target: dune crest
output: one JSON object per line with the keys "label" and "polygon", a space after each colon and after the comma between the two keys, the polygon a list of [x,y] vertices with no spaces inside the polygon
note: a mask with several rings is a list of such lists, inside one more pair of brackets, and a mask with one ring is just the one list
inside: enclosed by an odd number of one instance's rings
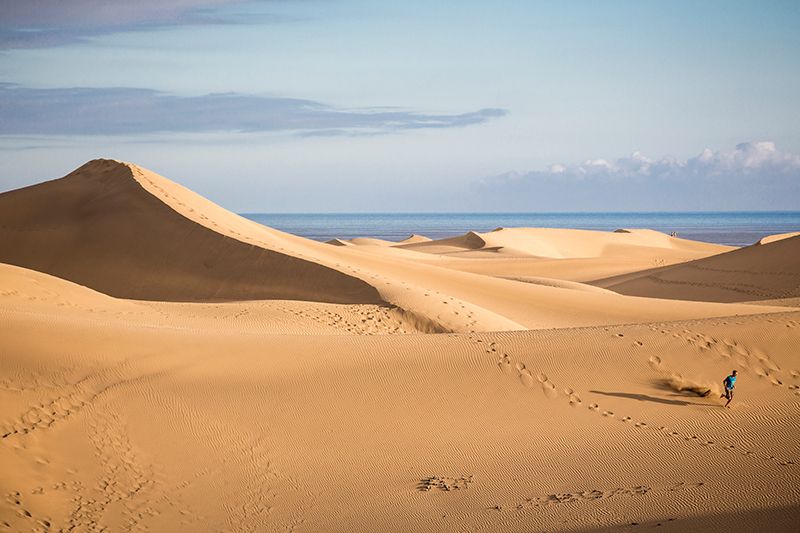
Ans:
{"label": "dune crest", "polygon": [[781,240],[798,236],[800,232],[788,232],[790,233],[777,234],[771,235],[764,237],[755,243],[762,245],[767,244]]}

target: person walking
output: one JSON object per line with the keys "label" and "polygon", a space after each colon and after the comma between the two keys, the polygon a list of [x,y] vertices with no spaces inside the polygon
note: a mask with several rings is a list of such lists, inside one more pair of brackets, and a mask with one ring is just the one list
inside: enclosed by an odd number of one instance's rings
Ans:
{"label": "person walking", "polygon": [[731,374],[724,379],[723,383],[725,391],[721,397],[725,397],[727,400],[725,407],[728,408],[732,400],[734,395],[734,391],[735,383],[737,379],[737,370],[733,370]]}

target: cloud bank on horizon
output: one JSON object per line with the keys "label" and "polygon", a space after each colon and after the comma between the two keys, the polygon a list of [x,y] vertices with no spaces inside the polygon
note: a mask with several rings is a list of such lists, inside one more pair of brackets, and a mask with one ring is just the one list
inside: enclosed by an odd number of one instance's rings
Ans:
{"label": "cloud bank on horizon", "polygon": [[503,203],[512,209],[567,210],[586,210],[598,205],[614,206],[615,210],[736,209],[747,209],[753,201],[768,200],[774,209],[796,209],[800,191],[800,155],[781,150],[771,141],[751,141],[738,144],[732,149],[716,151],[706,148],[698,155],[685,159],[670,157],[652,159],[637,151],[628,156],[611,161],[604,159],[588,159],[577,165],[552,164],[545,170],[506,173],[477,180],[474,187],[488,203]]}

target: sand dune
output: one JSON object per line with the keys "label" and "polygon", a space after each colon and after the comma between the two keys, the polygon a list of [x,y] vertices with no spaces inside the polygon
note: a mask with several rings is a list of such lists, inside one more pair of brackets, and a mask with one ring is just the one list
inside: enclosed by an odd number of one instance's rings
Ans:
{"label": "sand dune", "polygon": [[500,228],[492,232],[467,234],[457,238],[435,241],[418,246],[402,246],[407,249],[427,253],[417,261],[429,261],[438,266],[464,271],[500,277],[512,275],[518,277],[546,277],[581,282],[585,282],[684,262],[730,251],[731,247],[696,242],[670,237],[662,233],[649,230],[628,230],[613,232],[536,228]]}
{"label": "sand dune", "polygon": [[[411,247],[431,247],[436,241],[400,246],[332,246],[280,232],[235,215],[162,176],[128,163],[100,159],[89,163],[64,178],[0,195],[0,244],[0,261],[23,266],[68,279],[113,296],[164,301],[187,301],[289,299],[334,303],[385,304],[397,307],[416,328],[429,331],[490,331],[606,324],[757,313],[769,310],[755,307],[647,301],[615,295],[576,291],[552,285],[534,284],[462,272],[415,259],[421,254],[407,253]],[[585,244],[589,254],[631,254],[636,247],[690,250],[708,253],[714,246],[673,239],[657,232],[637,231],[625,234],[563,230],[503,230],[484,234],[469,233],[462,240],[477,246],[479,241],[523,246],[532,242],[561,255],[580,255],[579,247]]]}
{"label": "sand dune", "polygon": [[398,242],[394,242],[388,240],[369,237],[358,237],[347,240],[337,239],[326,241],[328,244],[341,245],[355,245],[378,246],[400,246],[408,244],[412,244],[431,241],[431,239],[421,235],[413,234],[408,237]]}
{"label": "sand dune", "polygon": [[423,242],[428,242],[432,240],[428,237],[423,235],[413,234],[398,243],[398,245],[415,244]]}
{"label": "sand dune", "polygon": [[800,236],[792,234],[764,238],[754,245],[723,254],[665,268],[601,280],[593,284],[607,288],[623,294],[663,298],[727,302],[736,302],[794,298],[800,296]]}
{"label": "sand dune", "polygon": [[404,248],[433,253],[459,254],[468,251],[481,251],[555,259],[573,259],[577,258],[627,256],[632,253],[640,253],[642,249],[657,249],[667,255],[688,254],[710,255],[733,249],[724,246],[685,240],[669,236],[660,232],[644,229],[637,229],[611,232],[565,229],[531,228],[499,228],[493,231],[484,233],[470,232],[460,237],[405,245]]}
{"label": "sand dune", "polygon": [[[800,237],[772,238],[740,251],[682,240],[642,229],[613,233],[509,228],[432,242],[416,235],[398,243],[365,240],[318,243],[250,222],[143,168],[114,161],[94,161],[63,179],[0,195],[0,527],[9,531],[547,531],[794,532],[800,522],[800,310],[780,306],[795,304]],[[669,284],[652,281],[654,275],[674,280],[661,299],[629,296],[582,282],[604,272],[627,275],[618,285],[640,282],[648,294]],[[669,300],[681,291],[721,299],[747,286],[750,301],[768,293],[770,305]],[[734,367],[740,372],[732,409],[722,408],[721,381]]]}
{"label": "sand dune", "polygon": [[0,261],[49,273],[90,287],[110,295],[138,299],[184,301],[282,298],[345,303],[380,303],[380,297],[368,284],[335,270],[270,249],[250,245],[213,228],[224,221],[230,227],[250,226],[246,220],[227,212],[172,182],[132,165],[109,160],[91,161],[63,178],[0,195]]}
{"label": "sand dune", "polygon": [[[113,299],[56,279],[9,266],[1,278],[5,292],[14,286],[19,293],[0,297],[0,335],[3,353],[0,381],[0,465],[6,497],[0,503],[0,523],[13,532],[41,529],[191,531],[250,530],[381,531],[604,531],[659,527],[659,531],[731,531],[727,517],[736,516],[736,531],[792,531],[800,517],[796,490],[800,452],[796,411],[800,395],[800,312],[622,326],[463,335],[391,335],[373,336],[256,332],[245,320],[192,316],[200,304],[151,304]],[[718,393],[720,380],[733,365],[742,372],[733,411],[722,409],[716,395],[703,398],[691,391],[704,386]],[[37,313],[17,306],[36,287],[88,304],[93,311],[66,312],[53,300],[28,300]]]}

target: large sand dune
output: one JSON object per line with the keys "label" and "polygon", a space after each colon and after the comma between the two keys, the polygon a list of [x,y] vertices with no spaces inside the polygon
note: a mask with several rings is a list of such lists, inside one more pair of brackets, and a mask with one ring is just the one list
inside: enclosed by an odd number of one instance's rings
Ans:
{"label": "large sand dune", "polygon": [[800,236],[792,234],[787,236],[782,235],[764,239],[753,245],[726,253],[665,268],[606,279],[595,282],[597,286],[609,288],[623,294],[661,298],[704,301],[731,302],[754,301],[800,297]]}
{"label": "large sand dune", "polygon": [[[63,178],[0,195],[0,261],[39,270],[91,287],[106,294],[128,298],[177,301],[255,299],[276,298],[355,303],[377,303],[381,300],[375,290],[366,283],[335,270],[263,247],[248,244],[214,228],[219,222],[233,220],[233,228],[248,222],[221,209],[166,179],[132,165],[110,160],[97,160],[88,163]],[[185,213],[196,213],[198,222],[187,217]]]}
{"label": "large sand dune", "polygon": [[[414,236],[401,244],[367,239],[321,244],[252,223],[143,168],[113,161],[95,161],[63,179],[0,195],[0,528],[10,531],[549,531],[794,532],[800,519],[800,311],[785,306],[797,303],[787,279],[798,275],[797,238],[774,239],[736,251],[643,230],[615,233],[511,228],[439,242]],[[629,296],[584,283],[607,273],[645,279],[656,265],[668,272],[717,272],[720,282],[708,299],[721,299],[732,282],[753,275],[771,306],[666,299]],[[731,410],[721,407],[721,381],[735,367],[740,376]],[[693,268],[692,260],[718,270]],[[698,285],[675,285],[690,293]]]}

